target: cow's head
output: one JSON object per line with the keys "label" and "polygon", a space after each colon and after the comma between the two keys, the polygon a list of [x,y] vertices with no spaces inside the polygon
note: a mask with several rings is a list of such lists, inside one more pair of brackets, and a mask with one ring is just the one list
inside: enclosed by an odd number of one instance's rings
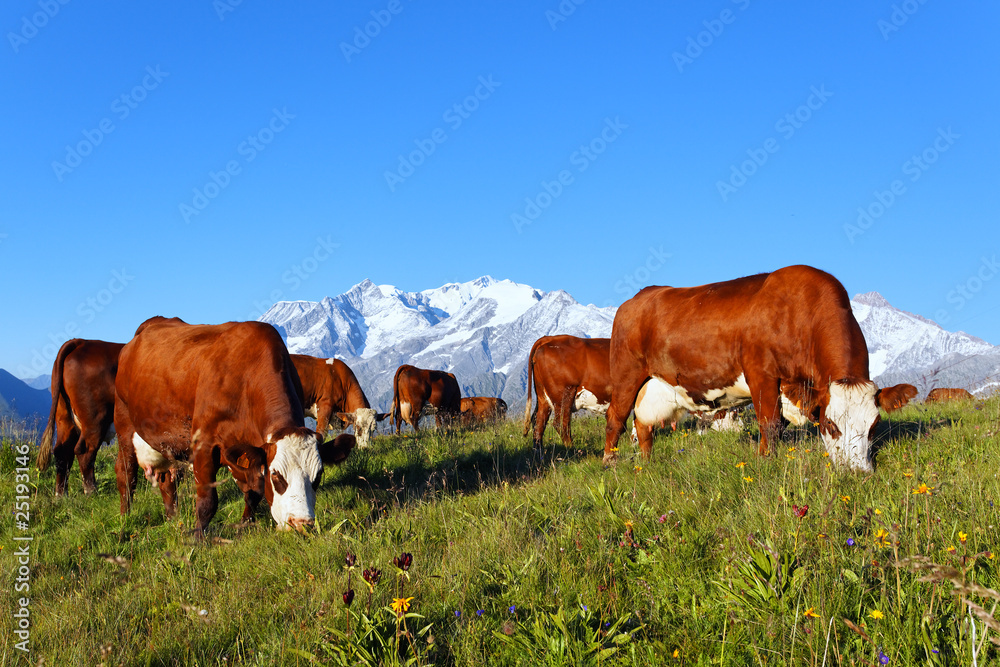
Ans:
{"label": "cow's head", "polygon": [[282,429],[269,436],[265,448],[267,455],[267,477],[264,487],[264,494],[279,529],[299,529],[313,525],[315,521],[315,493],[320,483],[324,463],[335,464],[345,460],[355,444],[354,436],[342,435],[329,442],[323,442],[317,433],[305,427]]}
{"label": "cow's head", "polygon": [[370,444],[370,440],[376,429],[377,422],[383,421],[390,413],[378,413],[372,408],[358,408],[353,413],[341,412],[336,413],[337,417],[349,425],[353,425],[358,447],[362,448],[366,447]]}
{"label": "cow's head", "polygon": [[867,380],[844,379],[830,383],[828,403],[820,408],[820,432],[827,451],[834,461],[854,469],[869,471],[873,470],[871,458],[871,444],[875,429],[880,419],[875,384]]}

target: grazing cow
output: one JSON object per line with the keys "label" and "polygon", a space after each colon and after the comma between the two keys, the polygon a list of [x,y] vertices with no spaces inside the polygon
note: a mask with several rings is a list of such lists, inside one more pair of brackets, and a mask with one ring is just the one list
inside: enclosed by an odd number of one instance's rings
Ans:
{"label": "grazing cow", "polygon": [[944,402],[955,400],[970,400],[975,398],[968,390],[957,388],[936,388],[931,390],[925,400],[925,403]]}
{"label": "grazing cow", "polygon": [[[556,335],[539,338],[531,348],[528,361],[528,399],[525,412],[524,436],[534,424],[533,444],[537,448],[541,447],[543,434],[550,415],[555,410],[557,428],[566,447],[572,447],[570,419],[573,412],[583,409],[604,414],[611,400],[611,386],[609,364],[609,338],[580,338],[568,335]],[[532,412],[531,385],[535,384],[536,406]]]}
{"label": "grazing cow", "polygon": [[224,464],[231,470],[245,496],[244,520],[249,520],[263,495],[279,528],[301,528],[314,523],[315,495],[325,463],[339,463],[347,457],[356,440],[350,436],[326,443],[304,424],[299,378],[282,339],[271,325],[258,322],[234,322],[218,325],[189,325],[178,319],[156,318],[145,321],[121,351],[116,381],[115,426],[120,440],[116,469],[122,514],[128,511],[136,485],[138,467],[160,489],[168,517],[176,513],[176,467],[187,462],[193,467],[196,492],[196,533],[200,537],[217,510],[216,473]]}
{"label": "grazing cow", "polygon": [[419,420],[424,409],[428,405],[436,408],[436,422],[439,427],[448,424],[461,413],[461,391],[454,374],[442,371],[420,369],[410,365],[402,365],[396,371],[393,382],[392,421],[395,425],[397,436],[401,431],[402,422],[406,420],[417,432]]}
{"label": "grazing cow", "polygon": [[322,359],[306,355],[292,354],[291,358],[297,370],[302,386],[305,415],[316,419],[318,432],[325,437],[330,426],[331,418],[335,414],[338,420],[354,426],[358,447],[367,447],[376,428],[376,423],[384,420],[390,413],[377,413],[370,405],[353,371],[340,359]]}
{"label": "grazing cow", "polygon": [[[753,402],[760,429],[759,454],[767,454],[769,442],[779,437],[783,428],[782,413],[817,423],[824,443],[833,460],[851,467],[871,471],[870,444],[881,406],[888,411],[901,402],[906,386],[878,390],[869,378],[868,355],[863,334],[852,312],[847,292],[833,276],[808,266],[790,266],[777,271],[704,286],[684,288],[648,286],[620,307],[614,320],[610,351],[612,401],[607,413],[605,460],[614,460],[614,450],[630,412],[635,408],[636,418],[646,424],[673,418],[679,411],[712,412]],[[652,439],[640,428],[640,447],[645,457],[651,454]],[[642,401],[635,400],[644,387]]]}
{"label": "grazing cow", "polygon": [[467,397],[461,399],[460,405],[462,425],[468,427],[478,422],[488,423],[505,419],[508,407],[503,399],[488,397]]}
{"label": "grazing cow", "polygon": [[53,364],[51,383],[52,404],[36,462],[39,470],[46,470],[54,454],[56,462],[55,495],[63,495],[68,490],[68,475],[76,455],[83,479],[83,491],[88,494],[96,490],[94,463],[101,443],[110,443],[115,434],[113,423],[115,377],[117,372],[119,353],[125,345],[97,340],[72,339],[62,345]]}

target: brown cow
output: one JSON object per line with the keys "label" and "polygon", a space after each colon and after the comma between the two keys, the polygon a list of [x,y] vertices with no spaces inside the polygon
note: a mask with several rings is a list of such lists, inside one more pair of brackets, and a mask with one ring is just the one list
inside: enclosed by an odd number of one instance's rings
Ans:
{"label": "brown cow", "polygon": [[399,435],[404,419],[416,432],[421,414],[426,406],[433,406],[436,410],[436,422],[439,427],[448,424],[461,413],[461,391],[454,374],[442,371],[420,369],[410,365],[402,365],[396,371],[393,382],[392,420]]}
{"label": "brown cow", "polygon": [[316,419],[318,432],[325,437],[333,415],[343,422],[354,426],[358,447],[367,447],[378,423],[385,419],[389,413],[377,413],[370,405],[353,371],[340,359],[322,359],[306,355],[292,354],[291,358],[297,370],[302,386],[305,415]]}
{"label": "brown cow", "polygon": [[39,470],[46,470],[54,454],[56,461],[55,495],[63,495],[68,490],[68,475],[76,454],[82,476],[84,492],[89,494],[96,490],[94,463],[101,443],[110,443],[115,434],[113,426],[114,385],[119,353],[125,345],[97,340],[72,339],[62,345],[53,364],[51,383],[52,404],[36,462]]}
{"label": "brown cow", "polygon": [[508,407],[503,399],[488,397],[467,397],[461,399],[460,405],[462,425],[468,427],[480,422],[487,423],[505,419]]}
{"label": "brown cow", "polygon": [[[833,276],[808,266],[790,266],[775,272],[690,288],[646,287],[618,309],[613,326],[609,358],[613,390],[606,431],[605,460],[615,459],[614,451],[629,414],[635,408],[636,418],[646,424],[672,418],[680,410],[707,413],[753,402],[760,428],[759,454],[767,454],[768,443],[781,435],[783,411],[818,423],[823,442],[834,460],[856,469],[871,470],[870,446],[880,407],[888,410],[899,404],[906,387],[876,388],[869,378],[868,354],[863,334],[853,315],[847,293]],[[645,457],[651,454],[652,440],[640,429],[640,447]],[[645,390],[642,401],[635,401],[644,384]]]}
{"label": "brown cow", "polygon": [[935,388],[929,392],[924,403],[945,402],[955,400],[971,400],[975,398],[969,391],[959,388]]}
{"label": "brown cow", "polygon": [[189,325],[180,320],[156,317],[141,324],[135,336],[121,351],[116,381],[115,426],[120,439],[116,470],[123,515],[129,509],[140,466],[161,492],[168,517],[176,513],[176,466],[188,461],[193,467],[196,492],[196,533],[200,536],[216,512],[218,502],[215,481],[220,466],[229,466],[245,495],[244,520],[249,519],[263,495],[279,528],[300,528],[314,523],[315,493],[325,464],[344,461],[356,441],[350,436],[327,442],[305,427],[298,375],[279,334],[269,323],[234,322],[218,325]]}
{"label": "brown cow", "polygon": [[[580,338],[568,335],[556,335],[539,338],[531,348],[528,361],[528,399],[525,412],[524,436],[534,424],[533,444],[536,448],[542,446],[542,437],[551,412],[555,411],[557,426],[565,446],[572,447],[570,420],[572,412],[584,409],[604,414],[611,400],[611,386],[609,364],[610,338]],[[537,404],[532,412],[531,383],[534,382]]]}

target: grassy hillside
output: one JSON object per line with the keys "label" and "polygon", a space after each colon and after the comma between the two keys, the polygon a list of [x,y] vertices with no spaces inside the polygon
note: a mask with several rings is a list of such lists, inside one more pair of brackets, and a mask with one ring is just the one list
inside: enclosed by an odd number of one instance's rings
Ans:
{"label": "grassy hillside", "polygon": [[[19,610],[21,596],[30,597],[30,656],[16,649],[18,619],[8,612],[0,616],[0,664],[107,665],[433,664],[448,665],[624,664],[629,665],[953,665],[997,661],[997,569],[1000,438],[1000,398],[983,403],[911,407],[894,415],[883,436],[876,473],[862,476],[829,466],[818,437],[805,431],[790,432],[772,456],[757,458],[753,433],[698,435],[689,429],[656,437],[653,461],[640,461],[624,438],[617,467],[602,467],[603,419],[574,420],[577,449],[565,451],[549,428],[547,459],[538,459],[513,422],[488,431],[381,438],[325,476],[318,497],[319,530],[309,535],[278,533],[263,506],[255,526],[237,529],[243,501],[231,479],[220,487],[221,502],[210,541],[195,543],[188,532],[193,522],[192,485],[182,484],[179,518],[166,523],[159,495],[141,478],[133,511],[122,519],[113,474],[114,448],[101,451],[97,496],[84,498],[75,468],[68,499],[52,498],[53,473],[39,476],[30,459],[29,527],[3,530],[0,608]],[[18,435],[6,431],[0,455],[0,500],[16,510]],[[18,549],[29,543],[30,592],[18,592]],[[409,599],[406,615],[390,610],[394,599]],[[392,562],[412,553],[412,564],[405,573]],[[371,588],[362,575],[375,567],[382,573]],[[350,588],[356,593],[349,608],[343,596]]]}

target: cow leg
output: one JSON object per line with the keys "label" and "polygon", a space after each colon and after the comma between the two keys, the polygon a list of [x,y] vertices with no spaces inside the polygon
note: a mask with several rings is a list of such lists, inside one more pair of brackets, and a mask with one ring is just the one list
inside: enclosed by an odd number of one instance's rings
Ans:
{"label": "cow leg", "polygon": [[220,449],[216,446],[211,446],[206,443],[195,449],[195,453],[192,461],[193,465],[196,494],[196,522],[195,533],[198,538],[203,537],[204,531],[217,511],[218,503],[218,495],[215,484],[217,472],[220,466]]}
{"label": "cow leg", "polygon": [[778,379],[764,376],[753,378],[748,375],[746,381],[751,390],[751,394],[758,421],[760,433],[760,440],[758,452],[760,456],[767,455],[770,441],[779,441],[783,429],[780,394],[780,383]]}
{"label": "cow leg", "polygon": [[241,524],[247,524],[252,522],[258,506],[262,497],[262,495],[251,489],[247,489],[244,493],[245,505],[244,511],[241,520]]}
{"label": "cow leg", "polygon": [[422,402],[417,401],[417,402],[410,403],[410,409],[408,414],[404,417],[414,430],[415,433],[420,431],[418,425],[424,406]]}
{"label": "cow leg", "polygon": [[560,432],[563,444],[568,448],[572,448],[573,444],[571,434],[571,420],[575,399],[579,388],[571,386],[565,388],[563,394],[560,406],[560,412],[558,416],[558,420],[560,424]]}
{"label": "cow leg", "polygon": [[84,451],[76,455],[83,480],[83,490],[85,494],[92,494],[97,490],[97,486],[95,474],[95,462],[101,442],[99,438],[95,441],[88,438],[85,442],[87,445]]}
{"label": "cow leg", "polygon": [[533,447],[539,450],[542,446],[543,435],[552,410],[551,406],[545,394],[538,396],[537,405],[537,409],[533,439]]}
{"label": "cow leg", "polygon": [[630,373],[625,373],[615,384],[610,404],[607,412],[606,437],[605,450],[603,459],[605,463],[613,462],[617,457],[617,444],[624,431],[628,417],[634,406],[639,390],[649,377],[637,369]]}
{"label": "cow leg", "polygon": [[636,433],[637,441],[642,456],[647,459],[651,456],[654,426],[641,423],[637,420],[633,420]]}
{"label": "cow leg", "polygon": [[316,430],[324,441],[326,440],[328,430],[329,430],[332,411],[332,406],[329,404],[325,404],[317,407],[317,413],[316,417],[317,423]]}
{"label": "cow leg", "polygon": [[115,465],[117,487],[120,495],[120,513],[125,514],[129,510],[137,484],[138,462],[133,440],[135,431],[127,410],[120,400],[115,401],[115,428],[118,434],[118,452]]}
{"label": "cow leg", "polygon": [[168,470],[155,472],[155,480],[154,485],[159,488],[164,505],[165,511],[165,515],[169,520],[177,515],[177,494],[176,489],[178,472],[174,467]]}
{"label": "cow leg", "polygon": [[58,442],[53,449],[53,455],[56,465],[56,475],[55,496],[62,496],[66,494],[68,490],[68,478],[72,467],[74,454],[75,444],[78,438],[78,433],[75,429],[70,432],[70,436],[64,441]]}

